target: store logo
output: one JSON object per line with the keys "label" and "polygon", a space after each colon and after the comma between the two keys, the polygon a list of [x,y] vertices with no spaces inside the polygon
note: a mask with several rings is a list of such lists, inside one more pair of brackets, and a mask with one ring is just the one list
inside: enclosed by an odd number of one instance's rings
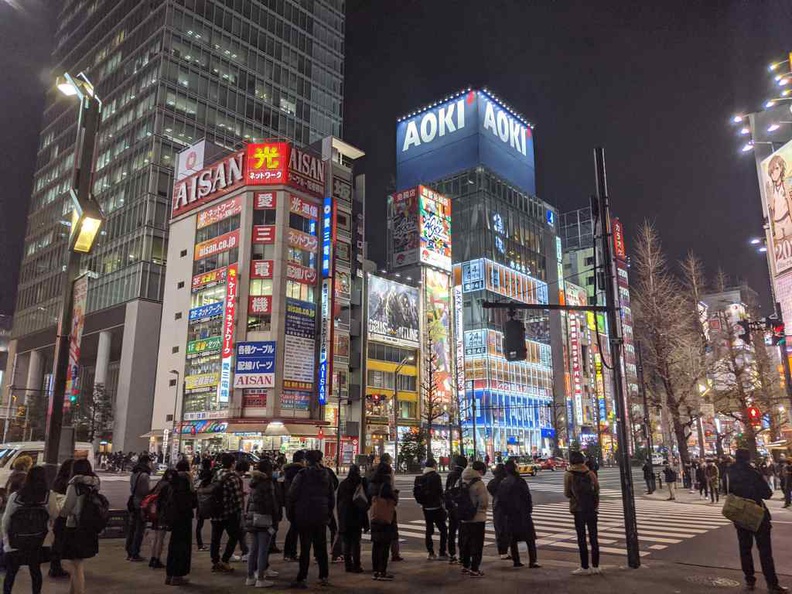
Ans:
{"label": "store logo", "polygon": [[457,102],[442,106],[438,109],[429,111],[421,116],[408,122],[401,152],[407,152],[410,148],[430,143],[436,139],[465,128],[465,110],[464,99],[457,100]]}
{"label": "store logo", "polygon": [[483,129],[489,131],[503,142],[524,156],[528,156],[527,145],[527,137],[529,133],[528,128],[509,115],[501,108],[496,108],[490,100],[484,97],[485,101],[484,119],[482,125]]}

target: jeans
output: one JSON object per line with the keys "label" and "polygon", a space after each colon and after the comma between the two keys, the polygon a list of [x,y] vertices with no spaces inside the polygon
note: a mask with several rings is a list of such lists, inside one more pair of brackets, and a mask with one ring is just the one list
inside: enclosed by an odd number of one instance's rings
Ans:
{"label": "jeans", "polygon": [[455,557],[457,552],[457,536],[459,528],[459,523],[455,514],[450,512],[448,515],[448,554],[453,557]]}
{"label": "jeans", "polygon": [[754,574],[754,564],[752,550],[754,539],[758,550],[762,572],[769,588],[775,587],[778,583],[772,552],[771,535],[771,524],[766,511],[764,519],[758,531],[754,533],[746,529],[736,527],[739,547],[741,565],[747,583],[752,584],[756,581]]}
{"label": "jeans", "polygon": [[211,520],[211,527],[212,525],[210,552],[212,564],[216,564],[221,561],[220,552],[220,547],[222,536],[224,531],[228,533],[228,538],[222,558],[223,563],[228,563],[238,542],[240,527],[240,515],[236,514],[222,520]]}
{"label": "jeans", "polygon": [[372,564],[374,573],[378,573],[383,574],[387,573],[388,557],[391,544],[391,541],[379,542],[376,541],[372,543]]}
{"label": "jeans", "polygon": [[353,531],[348,531],[341,534],[345,567],[347,571],[361,567],[361,528]]}
{"label": "jeans", "polygon": [[202,535],[202,531],[204,524],[205,518],[198,518],[196,524],[195,533],[196,543],[198,548],[202,548],[204,545]]}
{"label": "jeans", "polygon": [[266,572],[269,566],[269,549],[272,536],[269,530],[264,530],[250,533],[251,542],[248,559],[248,577],[263,580],[266,576]]}
{"label": "jeans", "polygon": [[[516,536],[512,536],[510,544],[510,551],[513,562],[516,565],[521,562],[519,552],[518,544],[520,541]],[[527,546],[529,557],[529,563],[532,564],[536,563],[538,557],[537,552],[536,541],[531,539],[525,541]]]}
{"label": "jeans", "polygon": [[171,527],[171,533],[169,541],[166,565],[166,575],[170,577],[183,577],[189,574],[191,569],[192,522],[190,518],[185,518],[173,523]]}
{"label": "jeans", "polygon": [[23,563],[28,565],[31,578],[33,594],[40,594],[43,581],[39,558],[41,549],[40,548],[25,555],[18,551],[13,551],[5,554],[6,566],[6,573],[3,588],[3,594],[11,594],[17,573]]}
{"label": "jeans", "polygon": [[433,538],[435,525],[440,533],[440,540],[439,551],[441,556],[446,554],[447,542],[446,511],[442,508],[430,510],[424,509],[423,513],[425,521],[425,543],[427,551],[432,554],[434,553]]}
{"label": "jeans", "polygon": [[283,550],[284,558],[297,558],[297,550],[298,532],[294,522],[291,522],[285,538],[284,546]]}
{"label": "jeans", "polygon": [[128,556],[132,557],[136,557],[140,555],[141,548],[145,530],[146,523],[139,508],[135,508],[133,512],[129,514],[126,541],[126,551]]}
{"label": "jeans", "polygon": [[329,577],[329,566],[328,559],[326,525],[322,525],[302,527],[299,528],[300,546],[299,569],[297,581],[306,581],[311,557],[311,547],[313,544],[314,552],[319,568],[319,578],[321,579]]}
{"label": "jeans", "polygon": [[589,553],[586,542],[586,532],[588,529],[588,535],[591,547],[591,563],[593,567],[599,567],[599,549],[597,529],[597,522],[598,520],[596,511],[587,511],[585,512],[574,512],[574,520],[581,563],[581,567],[585,569],[589,569]]}
{"label": "jeans", "polygon": [[473,571],[478,571],[482,560],[485,531],[485,522],[462,522],[460,528],[460,544],[461,562],[464,568],[468,568]]}

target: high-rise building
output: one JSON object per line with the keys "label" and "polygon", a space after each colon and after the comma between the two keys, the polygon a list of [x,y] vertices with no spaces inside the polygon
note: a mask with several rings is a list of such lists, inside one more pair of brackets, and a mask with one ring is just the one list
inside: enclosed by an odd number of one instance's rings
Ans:
{"label": "high-rise building", "polygon": [[[508,363],[503,353],[501,329],[508,316],[505,310],[483,310],[481,300],[556,304],[558,292],[558,264],[554,209],[536,196],[532,125],[486,90],[467,90],[401,118],[397,127],[397,192],[391,199],[389,267],[420,265],[430,276],[423,275],[422,292],[439,295],[445,261],[440,257],[445,247],[443,219],[445,197],[450,198],[451,228],[450,236],[452,309],[440,307],[442,324],[449,327],[451,372],[448,384],[456,393],[467,451],[488,452],[493,459],[498,452],[550,454],[554,444],[553,365],[550,341],[552,319],[543,310],[519,314],[526,323],[528,360]],[[419,183],[430,187],[427,194],[418,186],[419,213],[414,222],[398,206]],[[421,207],[422,196],[429,197],[430,208]],[[399,257],[415,249],[418,258]]]}
{"label": "high-rise building", "polygon": [[[228,150],[237,149],[246,141],[280,137],[305,146],[329,135],[341,136],[342,113],[344,0],[157,0],[121,0],[115,1],[65,0],[59,15],[53,59],[55,74],[86,72],[103,104],[92,189],[108,220],[93,254],[82,259],[81,271],[89,274],[85,327],[77,381],[83,397],[93,392],[93,383],[102,383],[115,404],[115,419],[111,439],[114,448],[127,450],[144,446],[151,414],[168,239],[169,203],[176,154],[202,137]],[[21,272],[8,369],[16,372],[7,381],[20,396],[35,399],[48,391],[59,294],[64,290],[63,266],[71,205],[68,194],[77,108],[53,89],[48,95],[44,113]]]}

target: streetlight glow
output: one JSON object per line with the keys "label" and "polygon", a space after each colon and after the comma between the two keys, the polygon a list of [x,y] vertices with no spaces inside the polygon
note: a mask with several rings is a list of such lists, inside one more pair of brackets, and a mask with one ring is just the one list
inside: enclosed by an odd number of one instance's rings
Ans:
{"label": "streetlight glow", "polygon": [[752,150],[753,150],[754,146],[753,143],[749,143],[751,142],[747,143],[741,148],[742,153],[743,152],[748,152]]}
{"label": "streetlight glow", "polygon": [[780,127],[780,125],[776,123],[774,123],[770,125],[767,130],[768,133],[771,133],[779,129]]}
{"label": "streetlight glow", "polygon": [[740,123],[743,121],[744,117],[741,115],[734,115],[732,119],[732,122],[736,124]]}
{"label": "streetlight glow", "polygon": [[762,253],[766,253],[768,248],[766,247],[768,246],[760,246],[762,247],[758,248],[758,252]]}
{"label": "streetlight glow", "polygon": [[763,241],[759,238],[753,238],[749,241],[753,245],[757,245],[761,243]]}
{"label": "streetlight glow", "polygon": [[750,130],[748,127],[744,127],[739,130],[740,135],[746,135],[750,134]]}

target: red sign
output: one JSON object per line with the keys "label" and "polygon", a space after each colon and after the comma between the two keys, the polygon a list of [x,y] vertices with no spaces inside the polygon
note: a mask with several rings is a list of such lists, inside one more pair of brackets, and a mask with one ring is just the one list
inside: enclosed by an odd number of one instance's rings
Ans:
{"label": "red sign", "polygon": [[274,262],[271,260],[257,260],[251,261],[250,278],[253,279],[269,279],[273,278],[273,272]]}
{"label": "red sign", "polygon": [[238,152],[227,157],[193,175],[177,181],[173,190],[172,218],[196,208],[202,204],[212,201],[225,194],[243,185],[244,181],[243,170],[244,152]]}
{"label": "red sign", "polygon": [[254,209],[258,210],[275,209],[277,205],[276,194],[273,192],[256,192],[254,200]]}
{"label": "red sign", "polygon": [[200,229],[235,215],[241,213],[242,209],[242,202],[241,197],[235,197],[231,199],[214,206],[208,208],[198,213],[196,224],[196,228]]}
{"label": "red sign", "polygon": [[246,167],[245,178],[247,183],[251,185],[286,184],[288,180],[288,168],[291,148],[289,143],[281,142],[274,143],[248,144],[246,151]]}
{"label": "red sign", "polygon": [[314,285],[317,278],[316,270],[293,263],[287,263],[287,278],[303,284]]}
{"label": "red sign", "polygon": [[195,245],[194,259],[199,260],[215,254],[231,250],[237,247],[239,243],[239,229],[222,235]]}
{"label": "red sign", "polygon": [[315,221],[318,220],[319,214],[319,205],[315,203],[305,200],[297,196],[290,195],[290,212],[297,214]]}
{"label": "red sign", "polygon": [[238,273],[237,264],[232,264],[228,268],[223,327],[223,336],[222,358],[229,358],[233,356],[236,304],[238,289]]}
{"label": "red sign", "polygon": [[293,247],[315,253],[318,248],[318,241],[317,237],[292,229],[288,229],[288,242],[291,247]]}
{"label": "red sign", "polygon": [[272,310],[272,296],[250,296],[248,306],[248,314],[253,315],[263,315],[270,314]]}
{"label": "red sign", "polygon": [[192,283],[192,289],[193,291],[211,284],[211,285],[225,282],[227,270],[225,266],[205,273],[193,276]]}
{"label": "red sign", "polygon": [[271,225],[261,225],[259,226],[253,226],[253,232],[252,243],[257,244],[272,244],[275,240],[275,226]]}
{"label": "red sign", "polygon": [[245,389],[243,392],[243,407],[246,408],[251,407],[258,408],[262,408],[266,407],[267,401],[267,390],[261,389]]}
{"label": "red sign", "polygon": [[612,228],[614,247],[614,253],[616,258],[624,260],[626,259],[626,250],[623,226],[618,218],[614,218],[612,221]]}

